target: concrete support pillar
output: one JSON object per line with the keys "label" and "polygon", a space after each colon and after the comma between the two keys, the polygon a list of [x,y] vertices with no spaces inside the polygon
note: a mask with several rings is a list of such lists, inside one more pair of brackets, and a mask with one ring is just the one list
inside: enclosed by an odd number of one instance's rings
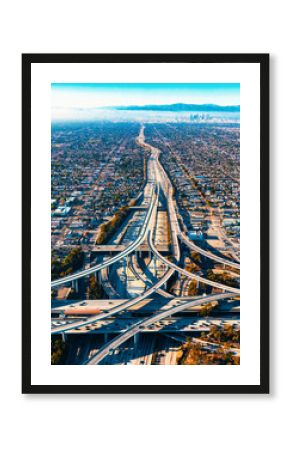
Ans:
{"label": "concrete support pillar", "polygon": [[95,272],[97,277],[97,280],[100,284],[101,282],[101,270],[97,271],[99,272]]}
{"label": "concrete support pillar", "polygon": [[199,280],[197,280],[197,284],[196,285],[197,289],[199,289],[199,284],[200,284]]}
{"label": "concrete support pillar", "polygon": [[61,333],[62,342],[64,342],[65,344],[66,340],[66,334],[65,333]]}
{"label": "concrete support pillar", "polygon": [[71,285],[72,289],[76,292],[78,292],[78,284],[77,280],[73,280],[71,283]]}
{"label": "concrete support pillar", "polygon": [[134,347],[137,347],[139,343],[140,338],[140,334],[138,333],[134,335]]}
{"label": "concrete support pillar", "polygon": [[74,280],[72,283],[72,286],[76,293],[78,293],[78,280]]}
{"label": "concrete support pillar", "polygon": [[124,277],[124,281],[125,291],[127,290],[128,282],[127,273],[128,275],[127,269],[128,265],[128,261],[126,256],[123,264]]}

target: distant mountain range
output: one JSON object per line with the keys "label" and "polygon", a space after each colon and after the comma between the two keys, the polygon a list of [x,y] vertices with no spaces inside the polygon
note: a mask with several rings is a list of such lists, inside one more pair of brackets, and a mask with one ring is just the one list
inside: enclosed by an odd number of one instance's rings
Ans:
{"label": "distant mountain range", "polygon": [[138,111],[156,111],[175,112],[192,111],[215,112],[240,112],[240,106],[236,105],[224,106],[212,104],[192,104],[176,103],[178,104],[160,105],[149,105],[139,106],[135,105],[129,106],[116,106],[101,108],[104,109],[115,110]]}

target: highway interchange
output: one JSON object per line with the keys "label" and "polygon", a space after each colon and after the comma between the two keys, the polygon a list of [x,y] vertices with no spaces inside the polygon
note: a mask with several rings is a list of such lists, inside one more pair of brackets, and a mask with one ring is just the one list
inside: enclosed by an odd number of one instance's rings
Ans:
{"label": "highway interchange", "polygon": [[[165,301],[176,300],[175,305],[137,320],[130,326],[122,326],[120,332],[115,338],[101,346],[94,355],[81,363],[89,365],[99,364],[106,358],[110,358],[119,347],[132,337],[137,341],[137,337],[142,333],[150,331],[155,324],[195,306],[207,305],[213,302],[220,303],[239,298],[240,290],[208,279],[202,275],[186,270],[182,265],[182,257],[181,244],[198,253],[204,257],[229,268],[239,269],[239,263],[204,249],[192,242],[180,228],[178,217],[178,210],[174,195],[174,190],[171,182],[159,159],[160,150],[145,142],[144,126],[141,126],[140,133],[135,142],[149,154],[147,161],[147,178],[140,206],[144,208],[143,221],[137,230],[137,236],[126,245],[124,249],[113,256],[105,256],[90,267],[51,282],[51,287],[55,289],[61,286],[71,284],[75,286],[78,281],[93,274],[100,279],[106,293],[112,298],[122,298],[110,281],[109,267],[114,268],[116,274],[130,273],[133,280],[138,280],[138,285],[143,292],[135,294],[129,293],[129,298],[117,304],[113,301],[108,309],[96,311],[96,314],[87,313],[89,306],[83,307],[81,317],[76,316],[69,320],[63,308],[62,313],[62,321],[52,319],[52,335],[76,332],[83,333],[92,331],[92,326],[109,323],[112,319],[116,321],[132,308],[149,299],[159,297]],[[172,277],[177,276],[198,282],[215,290],[201,296],[177,296],[167,290],[167,284]],[[164,207],[167,213],[170,232],[170,257],[161,253],[158,248],[160,236],[157,231],[160,212]],[[143,258],[138,257],[141,246],[146,244],[149,256],[146,265]],[[122,230],[122,235],[126,235],[126,230]]]}

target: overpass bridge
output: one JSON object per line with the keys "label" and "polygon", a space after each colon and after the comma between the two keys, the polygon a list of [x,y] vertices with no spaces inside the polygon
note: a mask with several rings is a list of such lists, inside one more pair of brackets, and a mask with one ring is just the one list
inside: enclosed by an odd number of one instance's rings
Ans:
{"label": "overpass bridge", "polygon": [[131,326],[124,332],[120,334],[108,344],[105,344],[92,358],[85,362],[85,364],[92,365],[99,364],[102,360],[123,343],[132,337],[143,331],[143,329],[152,325],[156,323],[162,319],[164,319],[182,311],[190,305],[192,306],[203,305],[210,303],[214,301],[226,301],[231,298],[233,298],[234,294],[230,293],[224,294],[211,295],[192,300],[181,305],[176,306],[168,309],[143,320],[141,320]]}
{"label": "overpass bridge", "polygon": [[[239,296],[239,290],[207,279],[187,271],[180,266],[181,255],[179,239],[185,244],[192,248],[191,242],[187,242],[187,237],[181,234],[177,213],[177,206],[173,196],[173,187],[163,167],[158,159],[160,151],[144,142],[144,130],[142,127],[137,143],[151,152],[148,160],[147,173],[146,196],[141,209],[146,211],[145,218],[136,238],[126,246],[122,244],[117,244],[94,246],[92,250],[96,253],[110,255],[110,257],[96,265],[63,278],[52,282],[51,286],[56,287],[69,282],[73,282],[88,275],[107,268],[111,265],[125,258],[130,258],[138,253],[147,252],[162,262],[166,267],[164,274],[159,279],[155,276],[149,280],[145,270],[141,274],[134,261],[132,265],[136,278],[148,280],[148,284],[144,292],[132,299],[119,300],[118,304],[115,300],[106,308],[90,315],[87,308],[87,318],[84,310],[85,317],[70,318],[63,320],[53,320],[51,334],[66,333],[99,333],[104,334],[111,330],[119,335],[111,342],[103,347],[91,360],[87,361],[88,364],[97,364],[129,338],[137,336],[140,332],[161,331],[164,327],[167,332],[178,332],[191,329],[195,331],[195,325],[192,321],[182,325],[179,318],[172,321],[172,315],[216,301],[226,303]],[[143,320],[125,322],[122,316],[128,312],[137,311],[145,305],[153,304],[157,294],[161,294],[171,276],[176,272],[220,290],[226,293],[197,297],[179,297],[167,298],[166,301],[172,302],[168,308],[164,308]],[[161,244],[155,241],[156,237],[157,219],[158,211],[167,210],[169,219],[170,239],[170,245]],[[167,259],[164,255],[170,252],[173,256],[172,260]],[[196,251],[208,257],[212,255],[202,253],[200,249],[196,247]],[[225,263],[225,259],[219,257],[219,262]],[[160,197],[166,206],[160,205]],[[180,322],[176,328],[177,322]]]}
{"label": "overpass bridge", "polygon": [[[159,320],[153,323],[144,324],[139,331],[142,333],[178,333],[182,332],[199,333],[205,332],[210,330],[213,325],[219,327],[222,325],[229,325],[235,327],[240,327],[240,320],[233,316],[228,318],[218,317],[197,318],[187,317],[171,317]],[[130,329],[130,327],[137,327],[141,319],[133,318],[119,318],[116,320],[110,319],[93,324],[73,329],[68,332],[70,334],[103,334],[103,335],[124,333]],[[55,323],[58,322],[54,320]]]}
{"label": "overpass bridge", "polygon": [[[129,299],[100,299],[98,300],[83,300],[71,301],[65,300],[61,301],[57,300],[52,301],[51,308],[51,313],[58,317],[74,317],[91,315],[95,310],[99,313],[104,312],[114,307],[124,305]],[[172,296],[169,298],[157,298],[149,297],[130,307],[126,308],[125,314],[126,313],[131,316],[153,313],[157,311],[162,311],[186,302],[186,297],[178,298]],[[214,309],[219,312],[222,311],[226,313],[239,313],[239,307],[240,303],[238,298],[236,299],[232,298],[228,303],[224,302],[220,303],[218,308]],[[183,311],[196,312],[200,310],[201,306],[189,306]],[[196,300],[201,296],[195,296]]]}
{"label": "overpass bridge", "polygon": [[[104,254],[108,254],[110,255],[114,253],[121,253],[125,251],[127,247],[123,244],[108,244],[106,245],[96,245],[91,247],[91,252],[93,253]],[[170,251],[170,246],[165,244],[157,244],[156,247],[160,253],[169,253]],[[138,252],[151,252],[151,250],[148,244],[149,243],[143,243],[136,248],[137,253]]]}

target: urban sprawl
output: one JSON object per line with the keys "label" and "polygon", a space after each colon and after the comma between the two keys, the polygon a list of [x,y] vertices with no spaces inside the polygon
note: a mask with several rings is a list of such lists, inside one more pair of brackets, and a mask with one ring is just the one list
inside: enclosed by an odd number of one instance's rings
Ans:
{"label": "urban sprawl", "polygon": [[192,365],[240,364],[240,131],[238,123],[176,122],[143,123],[133,122],[97,122],[93,123],[56,123],[52,127],[51,176],[51,333],[51,364]]}

